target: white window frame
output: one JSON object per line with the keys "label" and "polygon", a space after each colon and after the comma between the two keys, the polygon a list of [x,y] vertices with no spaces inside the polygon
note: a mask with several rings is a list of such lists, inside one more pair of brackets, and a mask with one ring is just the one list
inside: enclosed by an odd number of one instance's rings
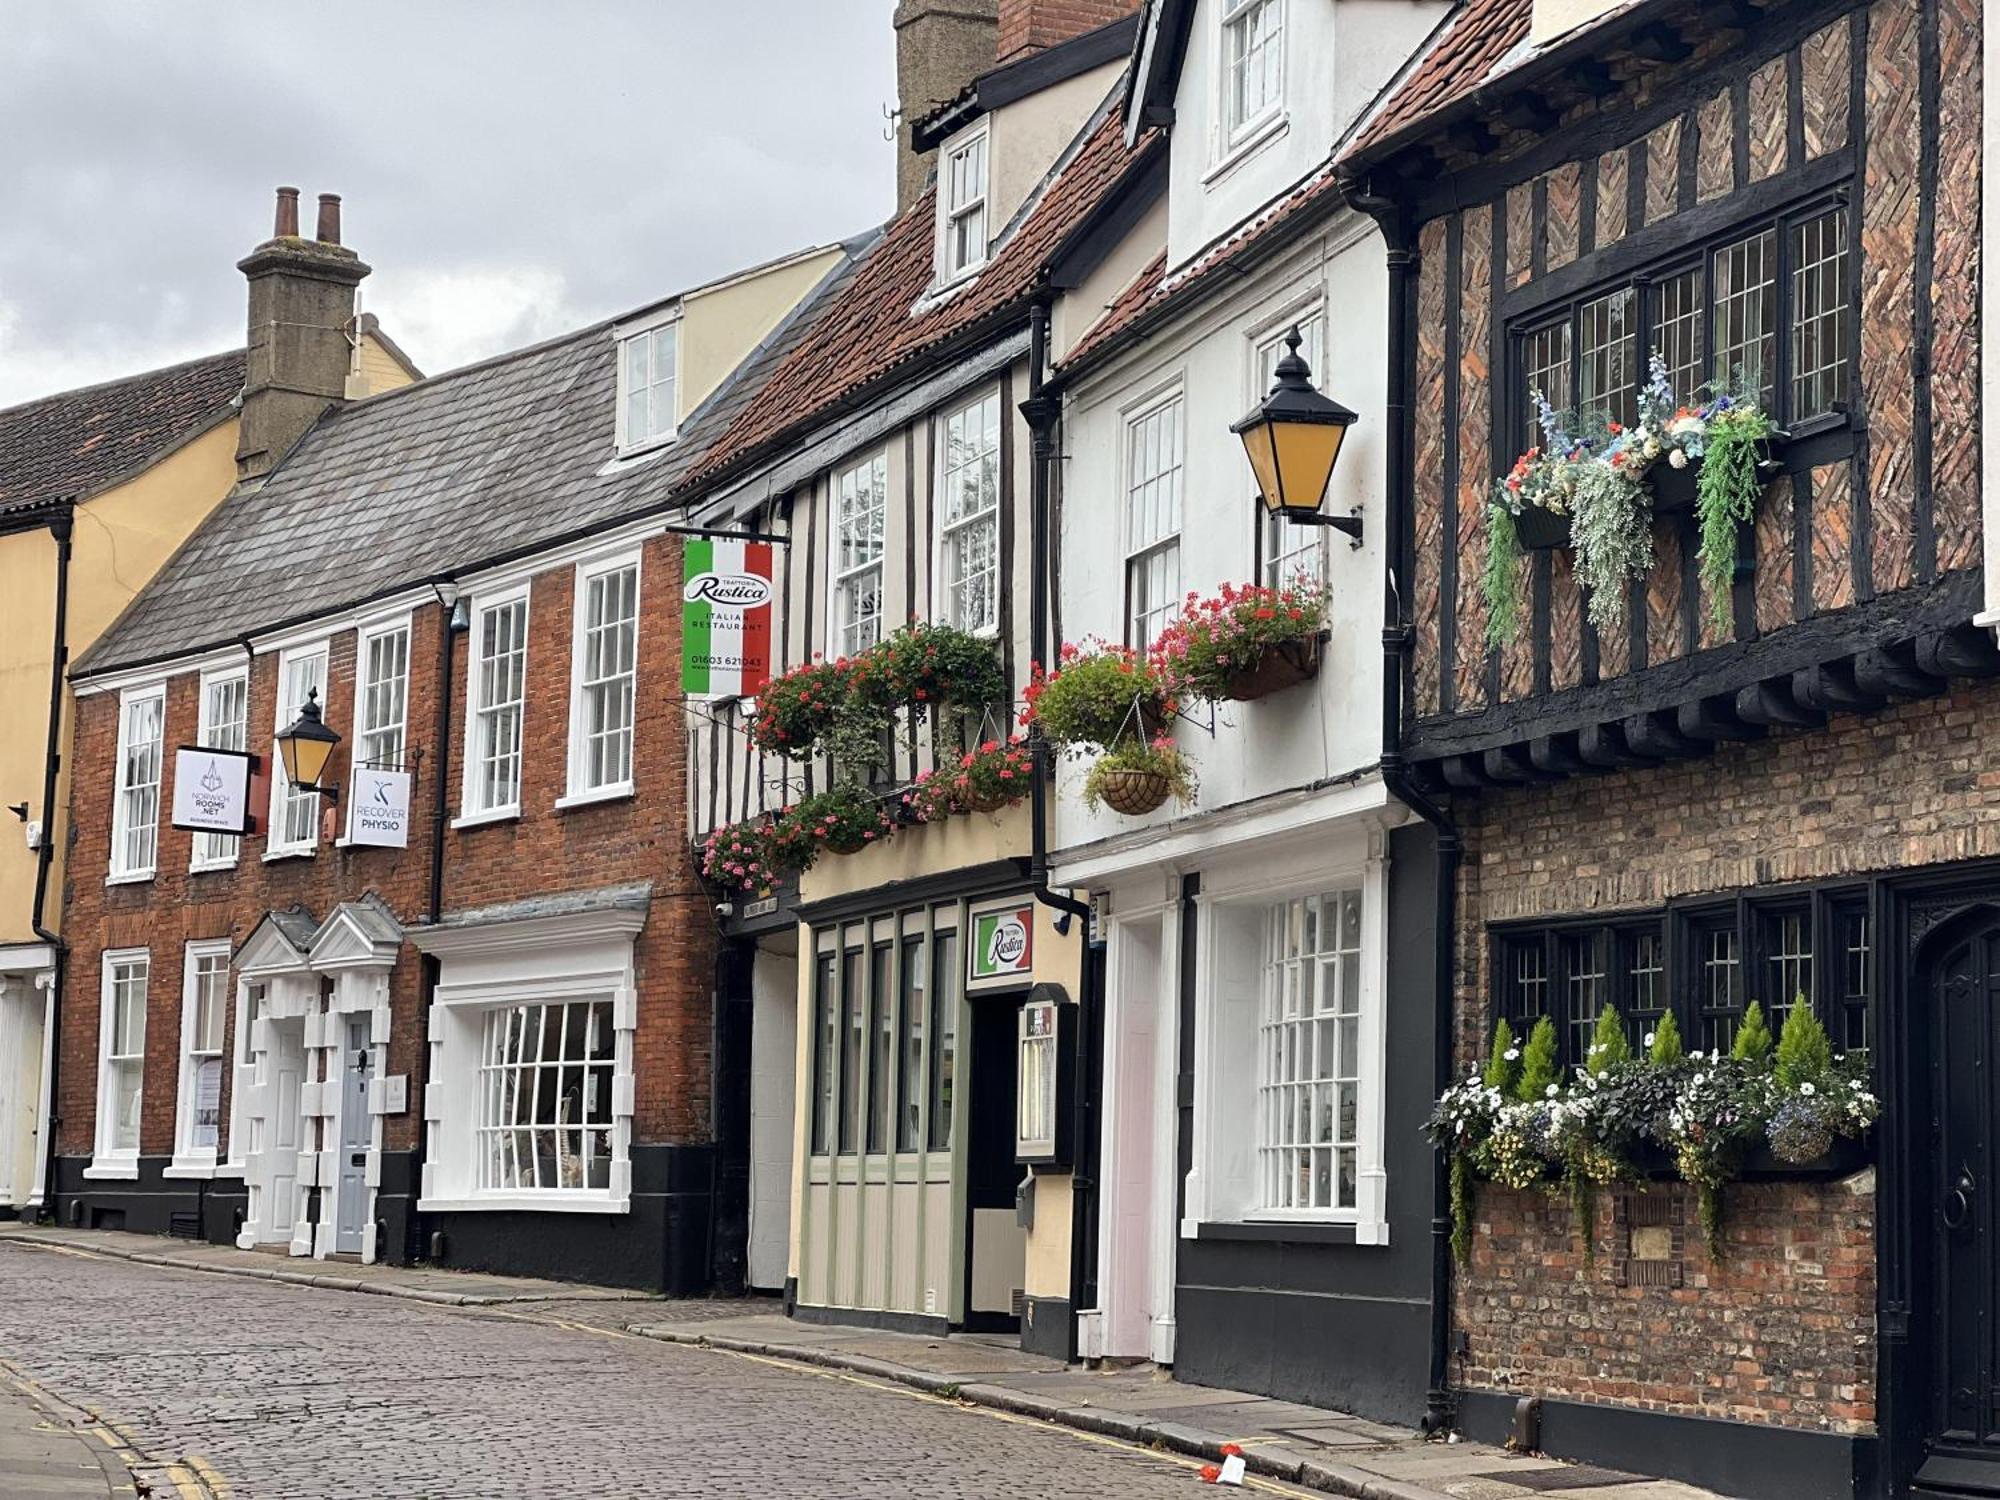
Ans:
{"label": "white window frame", "polygon": [[[620,458],[647,451],[675,441],[678,431],[678,397],[681,374],[680,310],[677,305],[614,330],[616,357],[616,448]],[[636,341],[645,340],[649,378],[646,387],[650,429],[642,433],[633,433],[627,400],[631,394],[628,356]],[[672,369],[663,378],[657,367],[658,343],[662,333],[673,336]],[[664,392],[671,409],[664,427],[658,425],[651,408]]]}
{"label": "white window frame", "polygon": [[[990,215],[992,163],[990,122],[985,117],[944,142],[938,149],[936,259],[937,280],[943,286],[972,276],[989,261],[992,230]],[[977,151],[979,174],[977,188],[962,199],[954,199],[954,169],[957,161]],[[963,260],[957,257],[955,245],[959,223],[976,218],[978,227]]]}
{"label": "white window frame", "polygon": [[[526,1000],[517,1005],[484,1006],[479,1013],[479,1048],[475,1063],[473,1138],[473,1191],[478,1196],[608,1194],[611,1163],[616,1159],[614,1094],[617,1069],[616,1003],[611,994]],[[582,1069],[581,1118],[566,1123],[561,1116],[565,1101],[559,1093],[555,1121],[505,1119],[507,1104],[517,1092],[539,1099],[546,1075],[553,1073],[559,1090],[566,1075]],[[558,1175],[566,1170],[562,1134],[571,1128],[582,1134],[581,1157],[573,1164],[587,1174],[593,1162],[602,1160],[603,1185],[523,1182],[522,1177],[540,1178],[537,1136],[553,1136]],[[535,1017],[529,1027],[539,1028],[533,1061],[525,1060],[525,1051],[509,1057],[501,1034],[510,1033],[509,1019],[518,1013]],[[588,1014],[582,1057],[567,1058],[568,1012],[575,1008]],[[492,1147],[499,1144],[512,1167],[508,1181],[485,1181],[493,1166]],[[552,1029],[559,1055],[553,1063],[545,1056]],[[591,1072],[604,1074],[602,1092],[592,1086]],[[599,1061],[595,1045],[609,1044],[610,1056]],[[593,1147],[593,1136],[602,1137],[602,1157]],[[519,1137],[527,1135],[525,1160]],[[601,1112],[592,1109],[601,1100]]]}
{"label": "white window frame", "polygon": [[[574,574],[572,604],[573,623],[566,792],[555,804],[559,808],[629,796],[635,792],[638,658],[642,632],[643,569],[641,549],[633,548],[607,557],[578,563]],[[587,678],[590,626],[587,612],[591,584],[628,570],[632,573],[631,668],[593,684]],[[594,784],[590,778],[589,691],[593,685],[608,685],[621,679],[626,682],[631,697],[624,732],[627,741],[625,777]]]}
{"label": "white window frame", "polygon": [[[1008,419],[998,387],[992,387],[947,410],[938,421],[934,505],[936,543],[933,566],[941,603],[940,616],[945,622],[978,635],[995,637],[999,629],[999,598],[1005,584],[999,538],[1001,511],[1006,502],[1000,457],[1005,452],[1004,425]],[[972,465],[953,465],[950,456],[950,435],[953,423],[991,405],[996,417],[990,454],[993,476],[991,505],[950,520],[948,502],[952,478]],[[957,544],[984,526],[992,529],[993,583],[990,597],[991,619],[970,622],[962,613],[953,576]],[[988,454],[982,446],[973,462],[984,462]]]}
{"label": "white window frame", "polygon": [[[1351,825],[1302,828],[1290,839],[1266,839],[1254,858],[1246,854],[1203,871],[1203,892],[1196,900],[1199,962],[1194,1030],[1197,1084],[1194,1165],[1188,1176],[1183,1238],[1199,1238],[1203,1224],[1319,1224],[1351,1226],[1356,1245],[1388,1244],[1386,1148],[1386,1017],[1388,969],[1388,834]],[[1301,897],[1357,887],[1362,891],[1355,1206],[1348,1208],[1276,1209],[1264,1202],[1261,1114],[1245,1102],[1258,1100],[1263,1065],[1258,1050],[1262,1040],[1264,941],[1270,910]]]}
{"label": "white window frame", "polygon": [[[1161,629],[1174,618],[1184,600],[1183,537],[1186,518],[1187,414],[1184,387],[1178,381],[1128,409],[1123,416],[1120,443],[1119,523],[1122,540],[1121,583],[1123,632],[1127,645],[1144,652]],[[1178,441],[1178,457],[1142,480],[1139,447],[1145,426],[1171,409],[1178,413],[1172,429]],[[1135,521],[1136,496],[1142,485],[1156,483],[1174,477],[1173,525],[1145,530]],[[1171,562],[1172,582],[1150,609],[1141,609],[1134,585],[1135,567],[1149,566],[1156,557]]]}
{"label": "white window frame", "polygon": [[[887,519],[889,476],[887,449],[880,450],[834,471],[829,480],[828,573],[829,657],[851,656],[883,638],[887,579]],[[843,482],[864,473],[872,490],[877,473],[880,477],[881,545],[867,562],[842,569]],[[872,638],[849,641],[850,625],[861,623],[862,615],[851,622],[845,618],[849,586],[859,584],[869,575],[874,574],[876,607]]]}
{"label": "white window frame", "polygon": [[[414,633],[413,611],[363,626],[356,631],[354,727],[351,768],[371,765],[386,769],[398,769],[407,766],[409,743],[409,704]],[[399,716],[375,724],[369,717],[372,709],[371,694],[379,684],[371,674],[373,646],[401,634],[403,639]],[[371,741],[393,734],[397,749],[390,765],[382,764],[385,758],[375,754]],[[342,842],[351,841],[356,803],[348,797],[346,827]]]}
{"label": "white window frame", "polygon": [[[198,727],[196,742],[200,747],[248,752],[250,747],[250,682],[247,664],[203,671],[199,681]],[[241,836],[197,831],[192,837],[189,870],[194,873],[233,869],[240,858]],[[223,734],[214,714],[216,690],[233,686],[242,688],[242,713],[229,734]]]}
{"label": "white window frame", "polygon": [[[1330,528],[1298,524],[1259,506],[1257,548],[1258,582],[1267,587],[1281,587],[1290,580],[1283,569],[1297,559],[1311,559],[1310,578],[1325,587],[1330,575],[1328,535]],[[1268,397],[1275,383],[1274,366],[1285,351],[1285,340],[1295,323],[1302,333],[1301,354],[1311,366],[1316,380],[1320,378],[1324,354],[1326,323],[1323,306],[1317,300],[1293,310],[1275,322],[1264,326],[1251,340],[1247,411]]]}
{"label": "white window frame", "polygon": [[[1219,145],[1226,161],[1233,154],[1253,147],[1285,117],[1288,57],[1286,0],[1218,0],[1217,58]],[[1235,33],[1253,29],[1260,15],[1268,11],[1275,14],[1276,29],[1269,45],[1276,47],[1276,89],[1254,109],[1237,114],[1236,65],[1232,57]]]}
{"label": "white window frame", "polygon": [[[1260,964],[1257,1077],[1258,1217],[1316,1219],[1359,1210],[1361,952],[1365,933],[1365,893],[1357,880],[1272,902],[1265,909],[1266,941]],[[1304,911],[1315,917],[1315,942],[1295,955],[1278,950],[1278,927]],[[1354,1203],[1339,1203],[1341,1152],[1353,1152],[1356,1168]],[[1341,1087],[1354,1088],[1354,1126],[1349,1136],[1339,1134]],[[1293,1107],[1303,1089],[1311,1119],[1300,1139]],[[1329,1202],[1298,1201],[1317,1197],[1323,1153]],[[1290,1054],[1290,1067],[1275,1066],[1274,1057]],[[1352,1043],[1341,1041],[1342,1026],[1352,1026]],[[1352,992],[1344,960],[1353,955]],[[1301,1162],[1306,1170],[1303,1187],[1294,1170]],[[1279,1116],[1290,1117],[1290,1130],[1280,1127]],[[1309,1004],[1299,990],[1312,991]]]}
{"label": "white window frame", "polygon": [[[460,814],[452,826],[463,827],[519,817],[525,789],[525,725],[528,696],[529,637],[532,621],[531,590],[526,582],[513,587],[479,596],[471,601],[465,700],[464,744]],[[482,735],[481,715],[504,705],[484,703],[480,655],[487,618],[498,611],[520,606],[521,693],[515,704],[515,755],[517,762],[515,797],[511,803],[486,804],[479,800],[480,766],[489,754]]]}
{"label": "white window frame", "polygon": [[[160,811],[165,791],[164,762],[165,740],[165,684],[160,682],[127,689],[120,694],[112,821],[107,884],[148,881],[155,877],[158,860]],[[127,837],[138,830],[128,798],[143,787],[141,783],[127,781],[134,710],[149,701],[158,703],[159,733],[155,746],[154,780],[150,783],[153,804],[151,821],[152,857],[142,864],[127,864]]]}
{"label": "white window frame", "polygon": [[[227,1116],[218,1114],[215,1142],[204,1147],[194,1143],[195,1111],[198,1103],[197,1070],[212,1055],[218,1070],[218,1107],[221,1099],[221,1088],[228,1071],[229,1000],[233,981],[230,968],[232,948],[228,939],[191,940],[184,945],[176,1097],[175,1142],[172,1162],[165,1172],[169,1177],[212,1176],[223,1152]],[[204,962],[221,959],[220,980],[215,999],[221,1013],[216,1018],[215,1048],[199,1049],[199,980]]]}
{"label": "white window frame", "polygon": [[286,687],[294,665],[319,659],[318,702],[324,719],[330,720],[331,662],[330,642],[324,639],[310,644],[280,651],[278,659],[273,733],[265,860],[315,856],[318,848],[321,814],[318,793],[299,793],[300,806],[311,802],[310,830],[304,839],[287,839],[288,812],[292,805],[293,791],[275,740],[297,717],[306,699],[292,700]]}
{"label": "white window frame", "polygon": [[251,1131],[248,1109],[252,1091],[257,1084],[252,1032],[254,1021],[250,1000],[253,989],[262,992],[261,1012],[268,1017],[274,980],[267,977],[247,977],[239,974],[234,985],[234,1007],[231,1023],[232,1046],[230,1103],[226,1123],[227,1134],[225,1166],[219,1170],[234,1175],[242,1173],[246,1167]]}
{"label": "white window frame", "polygon": [[[100,962],[100,1027],[93,1155],[83,1174],[88,1178],[136,1179],[143,1138],[145,1070],[145,1040],[150,984],[150,950],[143,947],[104,950]],[[140,996],[137,1051],[113,1055],[115,1036],[116,977],[121,966],[142,964],[144,972]],[[112,1082],[119,1062],[136,1060],[140,1080],[134,1101],[135,1123],[133,1142],[128,1148],[115,1145],[117,1126]]]}

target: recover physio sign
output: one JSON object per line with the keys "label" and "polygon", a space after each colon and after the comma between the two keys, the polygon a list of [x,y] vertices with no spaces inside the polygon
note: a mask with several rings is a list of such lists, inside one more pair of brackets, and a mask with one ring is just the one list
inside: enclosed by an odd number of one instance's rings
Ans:
{"label": "recover physio sign", "polygon": [[773,544],[717,538],[689,538],[684,553],[683,690],[691,698],[720,699],[755,695],[770,678],[773,625]]}
{"label": "recover physio sign", "polygon": [[407,771],[360,766],[352,771],[349,842],[358,845],[401,848],[408,846],[411,793],[411,776]]}

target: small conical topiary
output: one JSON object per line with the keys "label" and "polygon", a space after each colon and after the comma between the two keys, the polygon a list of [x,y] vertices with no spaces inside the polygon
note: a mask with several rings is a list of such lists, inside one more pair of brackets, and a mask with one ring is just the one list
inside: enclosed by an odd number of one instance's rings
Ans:
{"label": "small conical topiary", "polygon": [[1631,1050],[1623,1019],[1615,1007],[1607,1006],[1599,1013],[1586,1066],[1592,1076],[1603,1077],[1611,1068],[1630,1062]]}
{"label": "small conical topiary", "polygon": [[1832,1067],[1832,1048],[1827,1032],[1802,994],[1789,1010],[1777,1045],[1776,1076],[1779,1083],[1788,1090],[1796,1090],[1800,1084],[1822,1077]]}
{"label": "small conical topiary", "polygon": [[1516,1097],[1523,1102],[1539,1102],[1558,1081],[1558,1038],[1553,1022],[1546,1016],[1536,1021],[1523,1052],[1520,1076],[1516,1086]]}
{"label": "small conical topiary", "polygon": [[1664,1015],[1655,1030],[1649,1053],[1649,1059],[1655,1066],[1666,1066],[1681,1061],[1684,1055],[1684,1049],[1676,1020],[1672,1013]]}
{"label": "small conical topiary", "polygon": [[1485,1087],[1505,1094],[1511,1092],[1519,1070],[1519,1056],[1514,1033],[1508,1021],[1503,1017],[1498,1022],[1494,1030],[1490,1055],[1482,1079]]}
{"label": "small conical topiary", "polygon": [[1771,1052],[1774,1042],[1760,1003],[1751,1001],[1746,1011],[1732,1046],[1732,1055],[1736,1060],[1748,1063],[1761,1063]]}

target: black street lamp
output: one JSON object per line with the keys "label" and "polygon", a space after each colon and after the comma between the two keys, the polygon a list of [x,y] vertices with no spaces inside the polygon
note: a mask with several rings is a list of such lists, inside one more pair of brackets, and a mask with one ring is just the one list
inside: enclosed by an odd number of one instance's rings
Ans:
{"label": "black street lamp", "polygon": [[1231,429],[1241,438],[1267,511],[1297,524],[1330,526],[1360,542],[1363,527],[1359,514],[1332,517],[1321,510],[1347,428],[1357,420],[1357,414],[1324,395],[1311,384],[1311,369],[1298,352],[1303,338],[1296,324],[1285,338],[1287,351],[1276,364],[1274,388],[1261,404]]}
{"label": "black street lamp", "polygon": [[311,689],[296,721],[278,736],[278,747],[289,784],[296,790],[314,792],[335,803],[339,800],[339,786],[321,784],[320,780],[334,747],[340,742],[341,736],[323,723],[316,689]]}

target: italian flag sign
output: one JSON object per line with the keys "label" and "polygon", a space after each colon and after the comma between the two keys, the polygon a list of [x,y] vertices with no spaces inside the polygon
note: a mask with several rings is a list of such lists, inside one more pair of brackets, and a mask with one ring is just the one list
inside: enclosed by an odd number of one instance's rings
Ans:
{"label": "italian flag sign", "polygon": [[770,678],[773,604],[773,545],[769,543],[698,537],[687,540],[684,554],[683,691],[691,698],[716,699],[755,695]]}

